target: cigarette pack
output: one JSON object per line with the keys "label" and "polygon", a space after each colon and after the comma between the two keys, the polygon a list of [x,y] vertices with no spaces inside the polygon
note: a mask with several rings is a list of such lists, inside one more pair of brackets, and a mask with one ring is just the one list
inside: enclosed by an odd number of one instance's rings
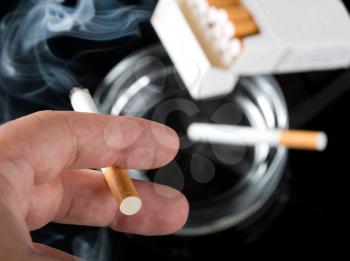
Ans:
{"label": "cigarette pack", "polygon": [[[196,22],[203,23],[203,17],[208,15],[204,12],[199,14],[186,7],[194,1],[211,1],[209,0],[159,0],[151,20],[154,28],[191,95],[196,99],[202,99],[229,94],[232,91],[240,76],[251,76],[265,74],[271,74],[312,71],[349,67],[350,63],[350,18],[341,0],[241,0],[240,2],[249,12],[258,28],[258,32],[239,39],[241,45],[239,53],[231,64],[224,64],[216,61],[216,54],[206,48],[212,43],[208,42],[202,43],[208,31],[214,30],[213,26],[201,27],[196,26]],[[227,58],[229,54],[225,50],[220,56]],[[240,12],[236,11],[230,14],[238,16]],[[232,4],[236,5],[238,1],[232,0]],[[236,33],[243,28],[236,27]],[[222,5],[230,1],[222,0]],[[217,4],[221,0],[215,0]]]}

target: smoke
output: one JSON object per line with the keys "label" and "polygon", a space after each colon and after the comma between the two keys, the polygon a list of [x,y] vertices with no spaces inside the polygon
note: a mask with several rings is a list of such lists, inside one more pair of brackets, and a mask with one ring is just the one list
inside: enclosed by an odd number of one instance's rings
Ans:
{"label": "smoke", "polygon": [[51,49],[48,41],[60,37],[66,37],[99,42],[110,41],[139,34],[138,26],[140,22],[147,21],[151,15],[150,8],[146,6],[130,6],[117,1],[109,0],[78,0],[74,6],[70,6],[59,0],[21,0],[14,12],[2,19],[0,26],[0,93],[4,96],[14,97],[53,109],[62,109],[63,105],[67,103],[67,97],[70,89],[80,83],[80,79],[73,73],[72,68],[83,68],[83,66],[63,59],[57,56]]}
{"label": "smoke", "polygon": [[[74,85],[80,85],[80,79],[70,68],[83,68],[83,64],[75,64],[56,55],[50,46],[49,41],[61,37],[70,37],[83,40],[101,42],[112,41],[127,37],[135,36],[139,34],[138,24],[148,20],[151,14],[151,10],[154,4],[152,0],[144,1],[143,5],[126,5],[119,1],[107,0],[78,0],[73,7],[58,0],[21,0],[13,12],[2,19],[0,25],[0,123],[11,118],[13,108],[11,100],[16,100],[16,111],[21,105],[20,100],[53,109],[62,109],[67,104],[69,91]],[[77,236],[72,245],[74,253],[89,260],[107,260],[105,248],[108,247],[106,229],[101,229],[94,241],[91,238],[91,234]],[[52,231],[47,237],[44,243],[51,244],[64,239],[64,235]],[[100,51],[99,48],[92,51]]]}
{"label": "smoke", "polygon": [[113,250],[113,239],[109,232],[109,228],[103,228],[77,227],[53,224],[50,224],[42,229],[31,232],[32,237],[34,242],[41,243],[72,254],[81,258],[87,261],[107,261],[112,260]]}
{"label": "smoke", "polygon": [[111,256],[112,255],[111,248],[111,244],[109,241],[108,228],[100,228],[96,231],[87,232],[74,238],[72,245],[74,255],[84,259],[88,261],[107,261],[112,259]]}

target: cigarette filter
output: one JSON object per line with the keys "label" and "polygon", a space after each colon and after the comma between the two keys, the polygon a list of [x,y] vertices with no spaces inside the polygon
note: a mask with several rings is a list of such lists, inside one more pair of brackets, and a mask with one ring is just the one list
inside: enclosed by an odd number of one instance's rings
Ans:
{"label": "cigarette filter", "polygon": [[103,169],[103,172],[108,185],[114,197],[120,206],[119,207],[121,212],[126,215],[133,215],[137,213],[141,209],[142,203],[141,199],[140,199],[136,190],[128,174],[126,169],[124,169],[113,167],[110,167]]}

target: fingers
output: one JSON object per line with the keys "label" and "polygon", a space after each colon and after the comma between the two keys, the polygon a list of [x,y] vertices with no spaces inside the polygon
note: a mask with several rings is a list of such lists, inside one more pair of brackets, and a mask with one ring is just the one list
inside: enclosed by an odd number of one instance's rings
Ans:
{"label": "fingers", "polygon": [[35,174],[34,181],[37,184],[43,183],[57,175],[62,169],[73,168],[98,168],[113,165],[120,167],[144,169],[160,167],[172,160],[178,150],[179,142],[176,133],[166,126],[146,120],[128,117],[121,117],[71,112],[58,112],[44,111],[27,116],[0,127],[0,142],[2,149],[0,155],[2,159],[19,160],[26,162]]}
{"label": "fingers", "polygon": [[14,215],[10,209],[0,203],[0,260],[35,260],[30,258],[35,253],[33,249],[31,240],[30,235],[26,227],[24,220],[18,219],[18,217]]}
{"label": "fingers", "polygon": [[[186,220],[188,212],[188,203],[184,196],[169,188],[163,186],[145,182],[134,182],[144,202],[142,210],[137,215],[127,218],[120,213],[117,205],[112,196],[102,175],[93,171],[67,170],[78,168],[98,168],[112,165],[129,168],[156,168],[164,165],[174,158],[179,146],[179,141],[175,132],[165,126],[145,120],[128,117],[119,117],[69,112],[41,112],[20,119],[0,127],[0,174],[2,179],[11,191],[11,198],[5,202],[12,202],[9,207],[11,213],[26,213],[26,223],[31,228],[38,228],[52,220],[63,223],[99,226],[110,226],[115,229],[126,232],[147,235],[161,235],[174,232],[181,228]],[[75,260],[73,257],[59,251],[36,244],[36,252],[31,254],[44,260]],[[23,224],[16,233],[24,238],[23,246],[28,244],[28,234]],[[62,175],[58,175],[62,170],[66,170]],[[19,206],[13,204],[13,199]],[[10,222],[0,222],[5,225]]]}
{"label": "fingers", "polygon": [[12,211],[5,206],[0,203],[0,232],[1,230],[0,237],[0,260],[18,260],[16,259],[5,259],[4,256],[15,256],[19,253],[26,253],[30,251],[30,247],[31,240],[30,235],[26,227],[25,221],[20,219],[12,213]]}
{"label": "fingers", "polygon": [[[126,217],[120,213],[119,209],[107,186],[103,176],[97,172],[89,170],[71,170],[61,174],[62,180],[54,180],[52,184],[39,185],[35,190],[30,211],[27,217],[27,224],[33,229],[43,226],[47,222],[52,219],[57,222],[64,223],[94,226],[111,226],[113,229],[124,232],[146,235],[161,235],[173,233],[180,229],[184,224],[187,218],[188,212],[188,204],[186,198],[179,192],[173,189],[161,185],[157,185],[149,182],[134,181],[140,196],[143,200],[143,206],[140,212],[134,216]],[[45,197],[42,195],[51,195]]]}

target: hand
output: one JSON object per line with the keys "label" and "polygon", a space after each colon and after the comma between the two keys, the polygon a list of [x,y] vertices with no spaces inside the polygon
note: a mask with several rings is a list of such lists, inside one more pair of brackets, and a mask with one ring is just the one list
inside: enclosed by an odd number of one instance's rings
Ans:
{"label": "hand", "polygon": [[59,223],[95,226],[109,226],[114,230],[145,235],[160,235],[172,233],[180,229],[185,222],[188,214],[188,203],[184,196],[171,188],[147,182],[135,181],[135,185],[143,201],[142,210],[134,216],[123,216],[109,190],[103,176],[98,172],[87,168],[99,168],[114,165],[119,167],[143,169],[161,167],[173,159],[179,147],[179,141],[174,131],[160,124],[142,119],[70,112],[56,112],[46,111],[33,114],[8,123],[0,127],[0,260],[77,260],[73,256],[47,246],[33,243],[29,231],[42,227],[51,221]]}

